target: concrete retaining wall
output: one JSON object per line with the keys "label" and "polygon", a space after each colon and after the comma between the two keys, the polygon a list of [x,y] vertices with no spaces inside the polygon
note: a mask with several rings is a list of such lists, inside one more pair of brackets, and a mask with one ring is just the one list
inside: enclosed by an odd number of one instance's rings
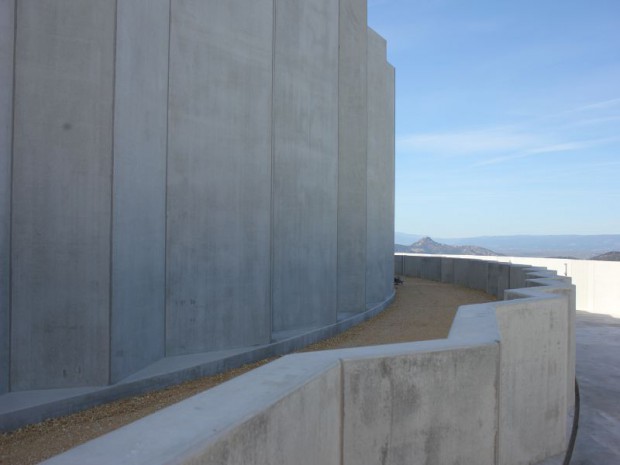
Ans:
{"label": "concrete retaining wall", "polygon": [[[219,463],[224,464],[255,463],[287,464],[296,463],[350,464],[461,463],[514,465],[535,463],[563,452],[567,442],[567,412],[571,408],[572,386],[567,382],[574,359],[570,345],[571,317],[574,313],[573,285],[561,279],[554,279],[551,273],[515,266],[512,274],[536,286],[505,291],[509,300],[460,307],[447,339],[290,355],[49,460],[47,464]],[[437,263],[455,265],[459,260],[445,261],[438,257],[426,260],[436,275]],[[396,257],[395,265],[398,270],[415,257]],[[496,272],[483,275],[495,278]]]}
{"label": "concrete retaining wall", "polygon": [[[96,3],[73,0],[0,1],[0,394],[52,388],[94,388],[122,382],[149,371],[160,373],[163,365],[187,366],[232,356],[230,351],[244,351],[336,324],[348,317],[382,305],[392,298],[393,173],[394,169],[393,68],[386,63],[385,41],[367,27],[365,0],[263,0],[224,2],[217,0],[102,0]],[[0,414],[12,402],[0,397]]]}
{"label": "concrete retaining wall", "polygon": [[[470,260],[496,262],[513,265],[511,274],[511,287],[527,287],[524,278],[517,270],[514,265],[521,265],[525,267],[540,267],[556,272],[557,276],[570,278],[579,291],[576,297],[576,310],[610,315],[616,317],[620,317],[620,262],[585,260],[525,257],[487,256],[483,257],[465,256],[458,256],[454,255],[443,259],[466,259]],[[427,255],[410,255],[414,257],[422,257]]]}

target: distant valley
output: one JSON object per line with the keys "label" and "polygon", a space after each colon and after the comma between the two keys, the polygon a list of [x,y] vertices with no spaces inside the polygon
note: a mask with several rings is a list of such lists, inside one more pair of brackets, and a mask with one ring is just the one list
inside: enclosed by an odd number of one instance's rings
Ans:
{"label": "distant valley", "polygon": [[[409,253],[463,254],[474,255],[496,255],[565,258],[607,260],[620,261],[620,239],[620,235],[552,235],[548,236],[526,235],[516,236],[486,236],[466,238],[436,238],[431,241],[441,247],[434,246],[429,243],[425,250],[447,250],[443,252],[438,251],[414,252]],[[424,243],[416,245],[417,242],[425,238],[426,236],[396,232],[395,237],[395,250],[402,252],[414,246],[425,248]],[[450,246],[460,248],[469,248],[469,252],[448,251]],[[479,249],[480,253],[474,253]]]}

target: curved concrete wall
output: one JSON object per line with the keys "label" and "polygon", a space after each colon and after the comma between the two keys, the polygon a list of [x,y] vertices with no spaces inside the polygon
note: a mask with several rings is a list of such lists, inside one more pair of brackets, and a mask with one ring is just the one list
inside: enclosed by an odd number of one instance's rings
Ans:
{"label": "curved concrete wall", "polygon": [[393,70],[386,62],[384,41],[367,28],[365,0],[295,0],[102,0],[94,3],[75,0],[0,1],[0,371],[0,392],[115,384],[162,360],[268,344],[298,333],[330,325],[390,298],[392,270],[383,265],[391,258],[393,194]]}
{"label": "curved concrete wall", "polygon": [[[569,277],[579,290],[576,297],[576,306],[577,310],[595,313],[606,314],[616,317],[620,317],[620,262],[554,258],[523,257],[491,256],[478,257],[474,256],[444,256],[445,260],[463,259],[468,260],[497,262],[496,266],[501,267],[505,264],[518,264],[531,267],[542,267],[555,272],[558,276]],[[432,255],[417,254],[409,256],[419,257],[412,259],[415,263],[410,266],[417,267],[421,260],[427,257],[437,257]],[[397,262],[395,273],[402,273]]]}
{"label": "curved concrete wall", "polygon": [[[521,289],[504,289],[505,301],[460,307],[447,339],[289,355],[47,461],[46,464],[117,464],[202,463],[239,464],[243,463],[363,465],[417,463],[452,463],[509,465],[534,464],[564,451],[567,443],[567,421],[573,398],[574,353],[571,344],[574,286],[550,272],[509,264],[499,270],[494,264],[466,263],[434,257],[417,264],[413,257],[396,256],[396,269],[415,269],[440,281],[444,268],[454,268],[469,275],[476,286],[496,287],[506,279],[529,285]],[[247,386],[252,386],[252,396],[247,395]]]}

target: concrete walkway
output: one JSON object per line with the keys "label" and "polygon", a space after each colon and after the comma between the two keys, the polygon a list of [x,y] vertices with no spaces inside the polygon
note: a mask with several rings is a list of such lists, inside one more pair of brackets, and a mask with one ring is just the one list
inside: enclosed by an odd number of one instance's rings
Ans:
{"label": "concrete walkway", "polygon": [[620,464],[620,319],[605,315],[578,312],[576,322],[577,364],[576,368],[581,394],[581,411],[579,428],[571,465],[613,465]]}

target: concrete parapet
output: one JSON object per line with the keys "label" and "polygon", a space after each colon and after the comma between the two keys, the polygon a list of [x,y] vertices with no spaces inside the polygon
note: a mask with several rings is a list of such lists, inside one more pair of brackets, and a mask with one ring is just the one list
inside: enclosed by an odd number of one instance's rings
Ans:
{"label": "concrete parapet", "polygon": [[571,278],[571,282],[575,285],[578,290],[576,297],[576,306],[577,310],[620,317],[620,262],[550,258],[525,257],[487,256],[474,257],[469,256],[464,258],[501,263],[510,266],[510,282],[508,288],[515,289],[529,286],[525,280],[534,278],[523,274],[520,270],[529,269],[528,272],[535,273],[544,269],[546,273],[554,272],[557,279]]}
{"label": "concrete parapet", "polygon": [[446,283],[454,283],[454,265],[455,259],[442,257],[441,260],[441,282]]}
{"label": "concrete parapet", "polygon": [[404,271],[403,273],[405,276],[416,277],[418,278],[421,277],[422,257],[414,256],[405,256],[404,261]]}
{"label": "concrete parapet", "polygon": [[420,265],[421,265],[420,277],[423,279],[427,279],[435,281],[441,281],[442,275],[441,268],[442,270],[442,261],[434,260],[430,257],[422,257]]}
{"label": "concrete parapet", "polygon": [[[288,356],[51,459],[46,464],[139,464],[214,462],[224,464],[249,463],[318,463],[354,465],[384,463],[463,463],[513,465],[538,462],[563,451],[567,444],[566,425],[572,392],[567,381],[573,361],[570,341],[573,285],[551,278],[541,278],[540,286],[505,291],[509,300],[460,307],[447,339],[327,351]],[[444,263],[439,256],[425,263]],[[496,279],[495,271],[486,275]]]}

